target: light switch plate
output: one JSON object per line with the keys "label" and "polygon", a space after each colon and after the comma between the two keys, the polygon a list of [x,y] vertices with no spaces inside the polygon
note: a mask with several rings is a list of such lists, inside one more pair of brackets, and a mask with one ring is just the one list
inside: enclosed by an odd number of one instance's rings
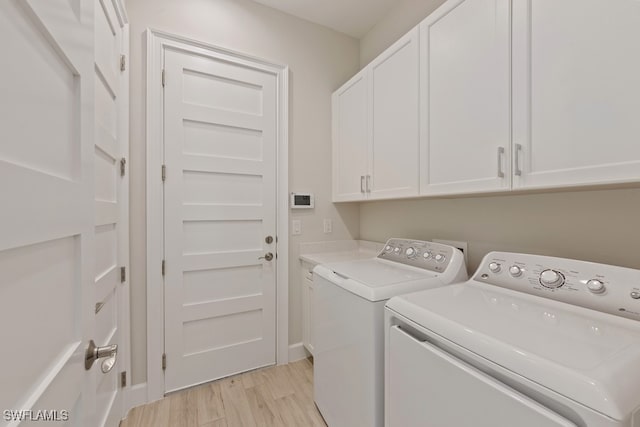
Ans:
{"label": "light switch plate", "polygon": [[330,219],[324,219],[323,224],[323,229],[325,234],[332,233],[332,220]]}
{"label": "light switch plate", "polygon": [[301,235],[302,231],[301,226],[301,220],[292,220],[292,235]]}

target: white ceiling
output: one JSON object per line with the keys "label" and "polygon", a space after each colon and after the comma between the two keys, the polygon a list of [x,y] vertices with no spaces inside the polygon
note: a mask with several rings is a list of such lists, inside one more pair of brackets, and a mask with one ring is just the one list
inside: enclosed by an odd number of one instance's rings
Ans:
{"label": "white ceiling", "polygon": [[399,0],[254,0],[254,1],[298,17],[330,28],[357,38],[364,36],[393,6],[397,4]]}

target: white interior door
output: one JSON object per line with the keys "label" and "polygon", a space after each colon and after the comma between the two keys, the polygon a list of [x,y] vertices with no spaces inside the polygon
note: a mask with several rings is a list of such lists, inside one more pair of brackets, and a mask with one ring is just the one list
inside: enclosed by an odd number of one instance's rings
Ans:
{"label": "white interior door", "polygon": [[2,344],[0,370],[0,407],[3,411],[0,425],[42,425],[44,419],[61,421],[55,425],[94,426],[96,363],[90,371],[84,367],[85,349],[94,332],[94,247],[93,46],[94,3],[90,0],[5,0],[0,3],[0,54],[4,61],[0,89],[0,173],[2,201],[0,216],[0,337]]}
{"label": "white interior door", "polygon": [[[165,311],[166,391],[171,391],[251,369],[276,363],[275,263],[276,193],[276,76],[241,64],[184,52],[167,50],[165,54],[164,133],[166,175],[165,188]],[[268,253],[274,253],[274,259],[259,259]],[[271,244],[265,240],[272,235]]]}
{"label": "white interior door", "polygon": [[506,190],[510,188],[509,156],[510,150],[510,0],[451,0],[442,5],[438,10],[424,20],[420,27],[421,71],[421,193],[431,195]]}
{"label": "white interior door", "polygon": [[127,41],[119,4],[111,0],[94,0],[95,14],[95,87],[95,230],[96,256],[94,276],[96,290],[95,297],[95,341],[98,346],[119,344],[119,354],[115,366],[107,373],[99,375],[97,379],[96,412],[96,426],[109,427],[117,426],[122,416],[122,394],[120,386],[120,374],[125,371],[123,354],[125,348],[120,320],[122,313],[123,294],[126,290],[128,263],[128,223],[127,219],[128,199],[128,179],[126,174],[127,130],[121,113],[128,101],[126,81],[127,76],[121,66],[121,58]]}

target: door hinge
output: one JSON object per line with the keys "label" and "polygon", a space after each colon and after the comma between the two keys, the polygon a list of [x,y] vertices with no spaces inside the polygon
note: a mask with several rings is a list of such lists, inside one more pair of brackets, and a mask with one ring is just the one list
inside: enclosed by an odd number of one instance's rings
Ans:
{"label": "door hinge", "polygon": [[120,175],[123,176],[125,175],[126,169],[126,158],[122,157],[120,161]]}
{"label": "door hinge", "polygon": [[165,71],[163,68],[161,75],[161,81],[163,88],[165,85]]}
{"label": "door hinge", "polygon": [[126,69],[126,57],[123,53],[120,57],[120,71],[125,71]]}
{"label": "door hinge", "polygon": [[125,268],[124,266],[120,268],[120,279],[121,283],[125,282],[126,280],[126,266]]}
{"label": "door hinge", "polygon": [[162,274],[163,277],[165,274],[165,260],[162,260],[161,270]]}
{"label": "door hinge", "polygon": [[162,370],[166,370],[167,362],[167,360],[166,353],[163,353],[162,356]]}
{"label": "door hinge", "polygon": [[122,371],[120,374],[120,384],[121,388],[122,388],[126,387],[127,383],[127,375],[126,371]]}
{"label": "door hinge", "polygon": [[162,181],[164,182],[166,179],[166,165],[163,164],[161,168],[161,173]]}

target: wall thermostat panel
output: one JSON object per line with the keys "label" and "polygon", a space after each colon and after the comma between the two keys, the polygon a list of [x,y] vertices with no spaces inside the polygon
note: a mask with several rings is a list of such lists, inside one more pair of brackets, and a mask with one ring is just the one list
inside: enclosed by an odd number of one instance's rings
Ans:
{"label": "wall thermostat panel", "polygon": [[314,208],[314,195],[310,193],[291,193],[291,209],[307,209]]}

